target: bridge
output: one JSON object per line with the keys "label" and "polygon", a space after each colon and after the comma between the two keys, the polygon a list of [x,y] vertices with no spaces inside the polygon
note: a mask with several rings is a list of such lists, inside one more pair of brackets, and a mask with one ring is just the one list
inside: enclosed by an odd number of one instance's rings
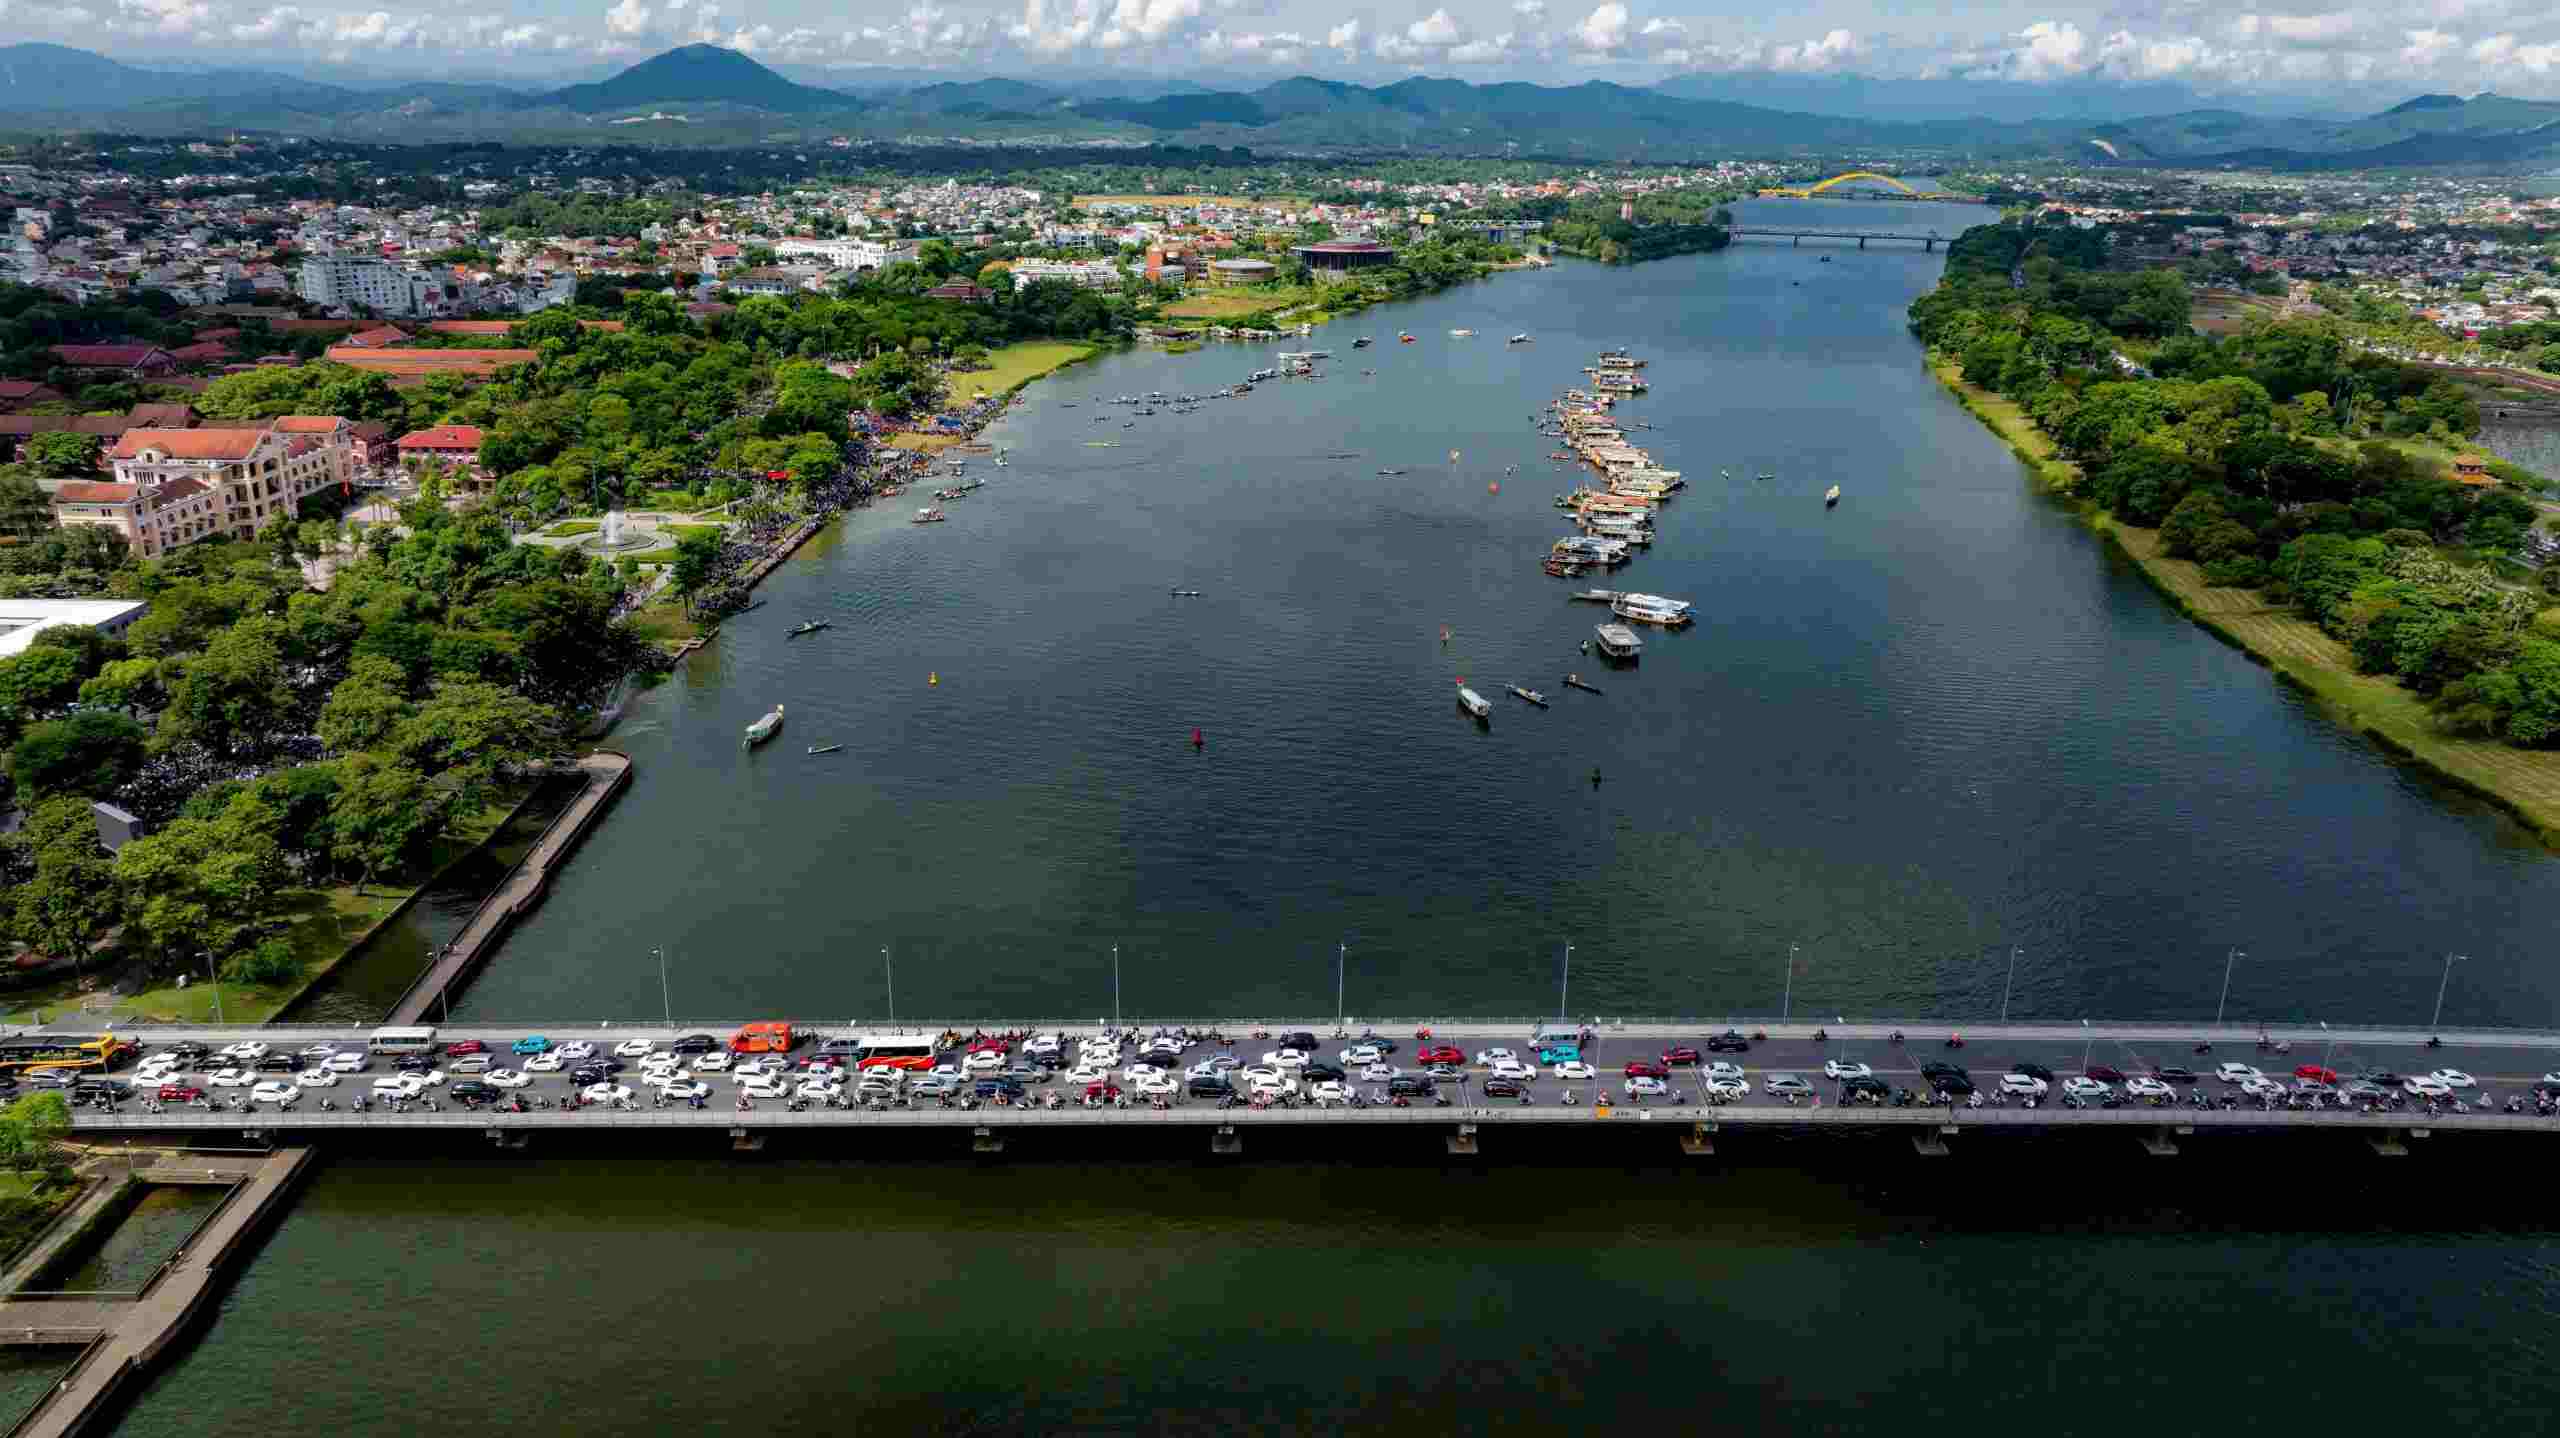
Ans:
{"label": "bridge", "polygon": [[1859,249],[1865,249],[1869,241],[1890,242],[1921,242],[1925,250],[1934,251],[1936,244],[1952,242],[1938,235],[1916,235],[1904,232],[1882,231],[1806,229],[1758,226],[1737,226],[1727,232],[1734,238],[1788,238],[1797,246],[1805,238],[1844,240],[1856,240]]}
{"label": "bridge", "polygon": [[1813,198],[1836,187],[1857,182],[1875,182],[1891,188],[1889,193],[1855,192],[1865,197],[1919,201],[1979,203],[1977,197],[1944,190],[1918,191],[1895,177],[1875,172],[1854,170],[1808,186],[1783,186],[1764,188],[1757,192],[1759,198]]}
{"label": "bridge", "polygon": [[[1716,1136],[1830,1129],[1905,1134],[1923,1154],[1946,1154],[1949,1136],[2075,1131],[2133,1137],[2154,1154],[2175,1153],[2179,1137],[2287,1133],[2358,1138],[2391,1155],[2431,1132],[2560,1136],[2560,1113],[2541,1113],[2529,1093],[2560,1067],[2560,1032],[2496,1031],[2448,1034],[2433,1048],[2421,1032],[2383,1029],[2281,1030],[2263,1039],[2254,1027],[2139,1024],[1963,1026],[1964,1047],[1948,1048],[1945,1023],[1807,1025],[1698,1020],[1588,1020],[1583,1052],[1597,1073],[1571,1081],[1542,1065],[1526,1096],[1486,1097],[1481,1050],[1507,1046],[1529,1063],[1532,1020],[1429,1022],[1433,1037],[1469,1051],[1465,1075],[1411,1106],[1229,1107],[1207,1099],[1172,1098],[1165,1107],[1084,1104],[1083,1081],[1038,1074],[1027,1085],[1027,1102],[839,1106],[742,1099],[725,1073],[698,1075],[716,1090],[703,1104],[652,1105],[636,1071],[616,1077],[636,1091],[629,1102],[570,1107],[567,1072],[526,1073],[498,1107],[416,1103],[354,1111],[350,1100],[389,1072],[386,1059],[279,1105],[231,1101],[247,1088],[212,1086],[203,1068],[174,1082],[207,1083],[219,1106],[127,1104],[75,1110],[74,1135],[88,1140],[249,1144],[472,1140],[513,1152],[587,1132],[645,1145],[722,1140],[744,1153],[794,1135],[795,1151],[831,1152],[945,1132],[988,1154],[1040,1133],[1208,1134],[1213,1153],[1240,1153],[1246,1132],[1310,1134],[1334,1143],[1356,1129],[1445,1140],[1452,1153],[1472,1154],[1485,1131],[1513,1133],[1526,1156],[1568,1130],[1673,1134],[1687,1153],[1713,1153]],[[2470,1080],[2461,1105],[2361,1109],[2272,1107],[2213,1080],[2212,1065],[2227,1060],[2261,1066],[2270,1080],[2290,1080],[2297,1065],[2402,1075],[2457,1068]],[[1961,1064],[1988,1095],[2007,1070],[2038,1065],[2056,1074],[2051,1102],[1962,1105],[1850,1103],[1824,1074],[1833,1062],[1867,1065],[1887,1086],[1925,1091],[1924,1062]],[[262,1041],[284,1055],[331,1043],[342,1053],[363,1053],[367,1031],[318,1025],[149,1030],[146,1043]],[[2136,1076],[2167,1068],[2175,1100],[2076,1106],[2061,1101],[2060,1076],[2111,1069]],[[581,1039],[609,1057],[619,1044],[667,1046],[684,1033],[726,1034],[733,1024],[532,1026],[553,1045]],[[1746,1052],[1705,1052],[1672,1068],[1664,1095],[1629,1096],[1624,1065],[1731,1031],[1748,1034]],[[513,1067],[528,1026],[442,1028],[438,1042],[479,1041],[494,1065]],[[1256,1025],[1221,1022],[1233,1044],[1193,1043],[1171,1071],[1220,1053],[1253,1064],[1272,1043],[1248,1039]],[[1709,1060],[1742,1065],[1750,1091],[1723,1103],[1702,1102]],[[1325,1020],[1264,1027],[1319,1033],[1322,1058],[1356,1043],[1366,1025]],[[1098,1024],[1005,1021],[985,1028],[1090,1035]],[[1404,1046],[1386,1061],[1414,1064],[1416,1021],[1378,1026]],[[859,1030],[862,1021],[822,1021],[805,1032]],[[1792,1098],[1768,1082],[1790,1074],[1805,1082]],[[930,1024],[923,1032],[968,1031],[977,1025]],[[2197,1088],[2213,1091],[2208,1105],[2191,1102]]]}

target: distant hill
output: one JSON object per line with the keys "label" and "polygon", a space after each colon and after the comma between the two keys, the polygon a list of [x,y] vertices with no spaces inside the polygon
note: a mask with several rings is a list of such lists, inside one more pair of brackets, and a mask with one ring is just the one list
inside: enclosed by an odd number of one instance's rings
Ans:
{"label": "distant hill", "polygon": [[864,102],[842,92],[802,85],[787,79],[738,51],[697,43],[673,49],[639,63],[605,81],[559,89],[539,98],[541,102],[585,114],[676,104],[721,103],[781,114],[859,109]]}
{"label": "distant hill", "polygon": [[2124,163],[2171,165],[2249,165],[2301,170],[2530,162],[2560,159],[2560,102],[2528,101],[2484,93],[2466,100],[2444,95],[2422,95],[2376,114],[2346,120],[2272,119],[2223,110],[2188,111],[2091,127],[2084,136],[2108,141]]}

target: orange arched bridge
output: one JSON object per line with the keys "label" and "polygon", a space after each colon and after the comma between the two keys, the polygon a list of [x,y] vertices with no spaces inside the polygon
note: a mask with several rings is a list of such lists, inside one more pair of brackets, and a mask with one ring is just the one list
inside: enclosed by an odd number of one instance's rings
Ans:
{"label": "orange arched bridge", "polygon": [[1893,176],[1867,171],[1851,171],[1808,186],[1788,186],[1765,188],[1757,192],[1761,198],[1809,198],[1818,196],[1835,187],[1861,181],[1876,182],[1889,187],[1902,199],[1929,201],[1972,201],[1974,197],[1943,191],[1918,191]]}

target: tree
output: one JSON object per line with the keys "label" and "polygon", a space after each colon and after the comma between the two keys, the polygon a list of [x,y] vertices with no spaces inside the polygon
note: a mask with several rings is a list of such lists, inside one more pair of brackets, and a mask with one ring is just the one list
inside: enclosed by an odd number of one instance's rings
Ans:
{"label": "tree", "polygon": [[38,1168],[53,1168],[59,1161],[55,1151],[71,1130],[71,1117],[68,1102],[60,1091],[49,1091],[25,1095],[0,1108],[0,1161],[5,1161],[14,1172],[23,1173]]}
{"label": "tree", "polygon": [[257,749],[285,728],[293,699],[285,682],[280,643],[284,628],[281,621],[255,616],[215,635],[201,654],[185,660],[159,724],[160,737],[193,740],[221,754]]}
{"label": "tree", "polygon": [[141,725],[120,714],[92,711],[29,726],[10,752],[9,767],[12,778],[22,787],[36,794],[108,795],[130,778],[143,762],[145,733]]}
{"label": "tree", "polygon": [[358,754],[338,765],[338,787],[331,804],[328,830],[330,855],[341,867],[358,873],[360,885],[375,874],[398,871],[441,832],[447,811],[423,776],[410,765],[371,754]]}
{"label": "tree", "polygon": [[671,566],[671,582],[678,595],[689,597],[699,592],[718,574],[724,544],[718,532],[696,532],[680,536]]}
{"label": "tree", "polygon": [[24,538],[43,533],[54,526],[53,503],[33,476],[15,465],[0,470],[0,533]]}
{"label": "tree", "polygon": [[32,645],[23,652],[0,660],[0,710],[23,718],[51,712],[71,703],[82,681],[79,658],[74,652],[54,646]]}
{"label": "tree", "polygon": [[84,705],[116,709],[156,709],[165,699],[158,682],[158,664],[151,659],[134,658],[111,661],[94,677],[83,682],[79,690],[79,701]]}
{"label": "tree", "polygon": [[48,432],[32,435],[22,448],[25,458],[45,475],[56,477],[95,476],[99,442],[96,436],[63,432]]}
{"label": "tree", "polygon": [[289,876],[279,845],[256,824],[254,815],[234,807],[213,821],[179,817],[156,833],[127,842],[117,855],[113,866],[127,926],[149,948],[165,957],[203,950],[226,956],[251,946]]}
{"label": "tree", "polygon": [[33,807],[14,845],[32,862],[33,875],[7,891],[12,931],[23,941],[48,956],[84,954],[93,936],[113,920],[119,905],[109,857],[97,841],[94,813],[89,800],[65,797],[48,800]]}
{"label": "tree", "polygon": [[333,690],[322,711],[317,731],[324,744],[334,753],[349,753],[379,747],[414,711],[407,694],[407,678],[402,666],[390,659],[371,655],[356,658],[351,674]]}
{"label": "tree", "polygon": [[440,777],[453,788],[457,805],[465,811],[478,808],[503,770],[550,759],[561,743],[561,723],[556,711],[499,685],[472,681],[445,681],[392,733],[391,749],[428,776]]}

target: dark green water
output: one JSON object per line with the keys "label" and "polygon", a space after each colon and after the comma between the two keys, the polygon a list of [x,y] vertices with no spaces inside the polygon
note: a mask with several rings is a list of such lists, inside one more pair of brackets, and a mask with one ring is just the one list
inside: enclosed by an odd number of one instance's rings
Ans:
{"label": "dark green water", "polygon": [[2487,1162],[2443,1136],[2421,1161],[2319,1150],[2320,1235],[2256,1154],[2147,1159],[2129,1141],[1919,1160],[1897,1142],[1758,1146],[1758,1163],[1677,1167],[1629,1147],[1619,1161],[1561,1168],[1489,1156],[1480,1170],[1396,1159],[1214,1166],[1183,1157],[1029,1164],[575,1160],[342,1163],[321,1174],[228,1300],[211,1336],[150,1389],[121,1430],[129,1438],[183,1438],[223,1428],[425,1434],[540,1419],[603,1433],[1410,1433],[1417,1425],[1529,1436],[1574,1427],[1901,1435],[1960,1418],[2027,1432],[2134,1434],[2226,1429],[2494,1431],[2560,1401],[2560,1372],[2548,1359],[2556,1254],[2548,1231],[2479,1230],[2517,1209],[2492,1198],[2450,1231],[2408,1217],[2500,1188]]}
{"label": "dark green water", "polygon": [[133,1292],[192,1235],[225,1192],[212,1186],[161,1185],[148,1189],[127,1216],[78,1266],[59,1276],[49,1287],[66,1292]]}
{"label": "dark green water", "polygon": [[16,1348],[0,1349],[0,1417],[12,1421],[25,1412],[67,1368],[77,1355],[77,1347]]}

